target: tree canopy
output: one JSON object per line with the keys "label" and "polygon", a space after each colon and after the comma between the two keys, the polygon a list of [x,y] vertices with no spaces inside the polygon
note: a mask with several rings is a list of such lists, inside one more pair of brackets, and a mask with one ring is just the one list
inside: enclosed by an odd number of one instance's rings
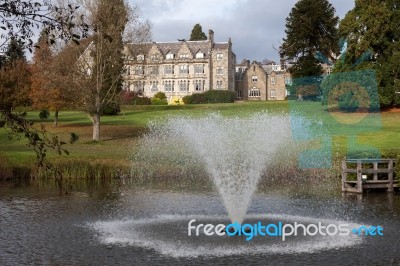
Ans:
{"label": "tree canopy", "polygon": [[[56,39],[71,39],[78,43],[81,38],[86,36],[88,31],[87,25],[79,17],[78,19],[76,10],[80,7],[71,3],[65,6],[55,5],[48,1],[18,0],[0,0],[0,23],[2,32],[0,38],[0,48],[7,46],[10,39],[15,39],[20,41],[26,49],[32,50],[33,44],[34,29],[43,28],[49,35],[51,42],[55,42]],[[79,31],[75,30],[80,27]]]}
{"label": "tree canopy", "polygon": [[122,0],[95,0],[93,5],[88,9],[91,21],[90,26],[93,30],[93,34],[89,39],[90,42],[86,45],[87,48],[79,57],[76,68],[71,68],[71,74],[75,76],[74,80],[75,86],[80,88],[79,95],[81,110],[88,114],[93,124],[93,141],[100,141],[100,116],[106,113],[114,113],[119,111],[119,94],[122,90],[123,56],[123,36],[128,19],[128,9],[126,3]]}
{"label": "tree canopy", "polygon": [[345,40],[347,47],[344,56],[335,64],[334,72],[344,72],[370,69],[376,71],[380,103],[382,107],[388,107],[400,104],[400,100],[396,94],[400,89],[400,0],[355,0],[355,6],[345,17],[340,23],[339,32],[340,36]]}
{"label": "tree canopy", "polygon": [[328,58],[332,58],[338,51],[338,37],[336,27],[339,19],[335,14],[335,8],[326,0],[299,0],[292,9],[286,20],[286,36],[283,40],[280,52],[289,62],[293,63],[291,70],[292,77],[302,77],[318,75],[322,74],[322,69],[319,64],[319,62],[316,58],[316,52]]}
{"label": "tree canopy", "polygon": [[196,24],[193,28],[190,37],[190,41],[196,41],[203,40],[207,40],[207,36],[206,35],[202,30],[202,26],[200,24]]}
{"label": "tree canopy", "polygon": [[13,110],[14,107],[25,104],[24,101],[29,96],[30,76],[30,71],[23,53],[23,49],[26,48],[32,52],[34,31],[39,28],[43,28],[49,36],[50,43],[54,43],[56,39],[65,40],[72,40],[77,44],[82,37],[87,36],[88,30],[87,26],[82,20],[76,17],[78,7],[69,3],[66,7],[61,7],[54,5],[49,1],[19,0],[0,0],[0,26],[1,30],[0,39],[0,49],[7,52],[0,57],[0,127],[6,127],[11,130],[9,133],[9,138],[22,134],[28,141],[28,146],[32,147],[37,157],[37,165],[47,170],[51,170],[55,177],[59,185],[60,193],[62,192],[62,176],[60,170],[55,167],[46,157],[47,149],[54,149],[60,154],[63,152],[67,154],[69,153],[62,148],[65,143],[59,140],[57,136],[48,133],[43,125],[39,128],[33,126],[33,122],[26,119],[26,113],[18,113]]}
{"label": "tree canopy", "polygon": [[9,43],[5,52],[4,61],[0,70],[0,110],[7,112],[11,112],[12,108],[19,105],[26,105],[30,102],[28,96],[30,84],[30,72],[22,46],[22,43],[13,38]]}

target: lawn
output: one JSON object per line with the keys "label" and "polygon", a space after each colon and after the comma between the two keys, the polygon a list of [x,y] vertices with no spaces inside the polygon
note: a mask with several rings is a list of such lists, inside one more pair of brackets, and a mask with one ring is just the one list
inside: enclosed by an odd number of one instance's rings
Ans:
{"label": "lawn", "polygon": [[[53,128],[51,118],[44,123],[49,131],[58,135],[68,143],[70,133],[73,132],[79,135],[78,143],[65,145],[70,154],[68,157],[63,154],[62,158],[72,158],[78,160],[107,161],[112,164],[128,164],[128,158],[134,143],[138,141],[141,134],[146,131],[146,127],[149,121],[156,119],[161,120],[171,115],[187,115],[200,116],[212,112],[218,112],[225,116],[247,116],[253,113],[267,110],[271,112],[299,113],[316,120],[322,121],[323,125],[319,128],[324,131],[337,150],[344,155],[348,149],[360,149],[367,146],[384,151],[391,150],[399,147],[400,141],[400,113],[394,112],[385,112],[365,115],[361,114],[345,114],[329,112],[318,102],[240,102],[229,104],[217,104],[174,106],[123,106],[121,114],[114,116],[103,116],[101,122],[101,141],[97,143],[91,142],[91,121],[85,114],[75,111],[61,111],[59,117],[59,128]],[[3,165],[19,166],[24,165],[32,165],[35,159],[33,152],[26,146],[24,138],[8,140],[7,131],[0,129],[0,159]],[[39,123],[37,111],[30,111],[27,116]],[[49,153],[50,157],[62,161],[57,154]]]}

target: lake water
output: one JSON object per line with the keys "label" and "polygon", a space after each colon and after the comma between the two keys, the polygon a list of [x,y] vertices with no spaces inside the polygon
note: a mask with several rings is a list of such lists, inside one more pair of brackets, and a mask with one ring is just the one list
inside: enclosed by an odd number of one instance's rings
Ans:
{"label": "lake water", "polygon": [[400,195],[374,194],[367,194],[362,197],[352,196],[343,196],[339,193],[315,195],[300,193],[259,192],[254,195],[247,216],[247,222],[260,221],[268,222],[289,221],[337,223],[341,221],[361,225],[381,225],[384,229],[384,236],[367,236],[347,238],[294,237],[284,242],[278,238],[258,237],[249,242],[242,237],[188,237],[187,232],[187,224],[192,218],[205,223],[227,223],[227,214],[217,193],[207,190],[200,190],[165,188],[155,188],[151,185],[142,186],[114,184],[110,183],[75,185],[70,195],[59,196],[53,186],[44,184],[36,185],[0,183],[0,265],[42,264],[49,265],[190,265],[283,265],[287,264],[326,265],[368,264],[373,265],[400,265]]}

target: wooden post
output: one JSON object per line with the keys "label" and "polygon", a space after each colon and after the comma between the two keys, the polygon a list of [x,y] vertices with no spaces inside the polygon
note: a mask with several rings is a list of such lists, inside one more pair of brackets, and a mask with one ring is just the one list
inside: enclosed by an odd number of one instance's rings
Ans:
{"label": "wooden post", "polygon": [[[373,169],[377,171],[378,169],[378,162],[374,162],[373,165]],[[373,176],[373,180],[376,181],[378,180],[378,174],[376,171]]]}
{"label": "wooden post", "polygon": [[389,181],[388,185],[388,189],[387,192],[393,192],[394,188],[393,187],[394,183],[393,176],[393,160],[391,160],[389,161],[388,170],[389,170],[388,177]]}
{"label": "wooden post", "polygon": [[363,193],[362,174],[362,165],[361,161],[357,161],[357,193]]}
{"label": "wooden post", "polygon": [[346,188],[347,172],[347,164],[346,160],[343,160],[342,163],[342,192],[346,192]]}

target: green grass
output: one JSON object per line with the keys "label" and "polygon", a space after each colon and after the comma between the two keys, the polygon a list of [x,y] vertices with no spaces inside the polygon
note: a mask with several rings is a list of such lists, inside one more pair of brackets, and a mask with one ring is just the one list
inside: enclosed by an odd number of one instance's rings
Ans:
{"label": "green grass", "polygon": [[347,150],[356,151],[371,148],[377,149],[384,153],[394,149],[399,149],[400,139],[400,123],[398,122],[400,118],[400,112],[362,113],[354,113],[350,114],[335,112],[329,112],[326,106],[321,106],[320,102],[293,102],[288,109],[297,111],[304,114],[309,117],[323,121],[323,128],[339,148],[342,154]]}
{"label": "green grass", "polygon": [[[204,105],[168,106],[125,106],[120,114],[116,116],[103,116],[101,119],[101,141],[97,143],[91,142],[92,132],[92,124],[88,116],[81,112],[75,111],[61,111],[59,114],[59,124],[58,128],[52,128],[52,116],[47,120],[44,123],[49,131],[59,135],[61,139],[67,142],[69,141],[69,134],[72,132],[79,134],[79,141],[72,145],[66,145],[66,149],[71,153],[68,157],[87,159],[104,159],[111,158],[115,160],[125,160],[129,155],[130,149],[141,134],[145,131],[149,121],[156,119],[161,119],[173,115],[189,115],[200,116],[210,112],[219,112],[224,115],[247,115],[254,112],[262,111],[266,109],[277,110],[285,110],[287,103],[282,102],[272,103],[260,102],[250,103],[216,104]],[[7,133],[4,129],[0,129],[0,158],[7,158],[7,164],[18,165],[23,165],[32,164],[35,159],[34,155],[31,149],[25,145],[26,143],[25,139],[14,138],[10,141]],[[28,111],[28,118],[38,123],[42,123],[39,119],[39,111]],[[50,152],[48,152],[49,157],[60,157]]]}
{"label": "green grass", "polygon": [[[270,112],[297,112],[312,118],[321,120],[329,133],[336,150],[343,154],[348,150],[350,138],[350,146],[357,148],[364,146],[372,146],[383,151],[397,148],[400,143],[400,113],[394,112],[385,112],[377,114],[368,114],[366,118],[357,123],[353,122],[362,117],[362,114],[345,115],[337,119],[337,114],[329,112],[318,102],[259,102],[240,102],[236,103],[175,106],[124,106],[120,115],[114,116],[105,116],[101,118],[101,141],[95,144],[91,140],[92,132],[91,121],[85,114],[75,111],[62,111],[59,115],[59,128],[52,128],[52,116],[44,123],[49,131],[58,135],[68,143],[70,133],[75,131],[79,136],[79,141],[71,145],[66,145],[66,149],[71,152],[68,158],[76,160],[93,161],[97,163],[104,161],[110,162],[115,161],[116,165],[128,165],[127,159],[134,143],[138,141],[138,137],[144,132],[149,121],[156,119],[162,119],[172,115],[186,115],[201,116],[211,112],[219,112],[225,116],[246,116],[266,110]],[[32,165],[36,159],[30,148],[26,147],[24,138],[9,140],[5,129],[0,129],[0,159],[3,165],[20,166]],[[28,111],[28,118],[38,121],[38,111]],[[60,161],[64,156],[60,158],[52,152],[49,153],[50,158]],[[344,124],[342,119],[352,118]],[[371,125],[375,125],[371,130]]]}

